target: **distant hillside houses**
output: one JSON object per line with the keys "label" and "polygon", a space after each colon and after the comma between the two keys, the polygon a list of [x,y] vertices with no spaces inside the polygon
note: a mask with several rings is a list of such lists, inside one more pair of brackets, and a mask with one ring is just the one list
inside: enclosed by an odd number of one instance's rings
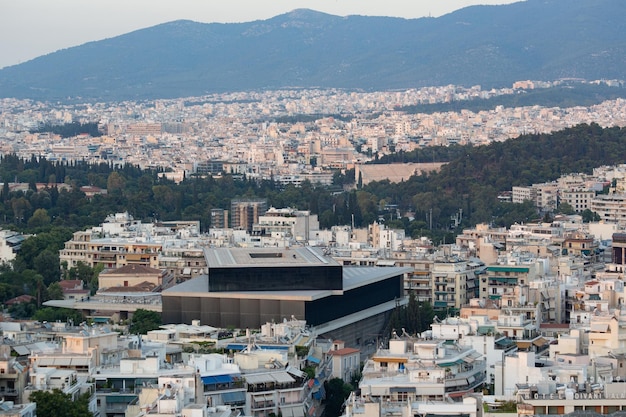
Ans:
{"label": "distant hillside houses", "polygon": [[626,164],[617,166],[607,166],[594,169],[593,174],[568,174],[551,183],[535,184],[528,186],[513,186],[510,196],[510,201],[514,203],[521,203],[525,201],[532,201],[538,209],[544,212],[549,212],[557,210],[561,204],[566,203],[577,213],[581,213],[587,210],[594,212],[604,221],[608,223],[615,223],[622,227],[626,227]]}

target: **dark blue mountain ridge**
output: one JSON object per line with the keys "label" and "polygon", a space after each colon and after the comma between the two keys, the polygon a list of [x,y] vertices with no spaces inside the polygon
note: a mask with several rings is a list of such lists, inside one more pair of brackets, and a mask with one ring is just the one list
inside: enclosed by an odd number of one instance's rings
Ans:
{"label": "dark blue mountain ridge", "polygon": [[500,6],[471,6],[437,18],[403,19],[399,18],[354,16],[342,17],[301,9],[265,20],[233,24],[201,23],[184,20],[170,22],[115,37],[62,50],[0,70],[0,97],[9,97],[54,100],[70,98],[88,100],[118,100],[196,96],[212,92],[293,87],[329,87],[372,90],[410,88],[445,84],[495,86],[509,86],[513,81],[526,79],[549,80],[571,77],[589,79],[626,79],[626,3],[622,0],[529,0]]}

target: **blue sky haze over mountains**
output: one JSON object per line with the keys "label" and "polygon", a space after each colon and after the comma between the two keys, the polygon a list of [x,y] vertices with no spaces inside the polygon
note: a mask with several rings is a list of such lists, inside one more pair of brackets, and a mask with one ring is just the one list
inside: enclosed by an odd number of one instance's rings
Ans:
{"label": "blue sky haze over mountains", "polygon": [[626,2],[619,0],[530,0],[503,6],[473,6],[436,18],[409,19],[356,16],[342,17],[301,9],[266,20],[245,23],[209,24],[183,20],[171,22],[52,53],[21,64],[0,70],[0,96],[39,99],[81,98],[91,100],[113,100],[196,96],[211,92],[292,87],[332,87],[368,90],[406,88],[449,84],[493,86],[505,86],[522,79],[552,80],[569,77],[591,79],[626,79]]}

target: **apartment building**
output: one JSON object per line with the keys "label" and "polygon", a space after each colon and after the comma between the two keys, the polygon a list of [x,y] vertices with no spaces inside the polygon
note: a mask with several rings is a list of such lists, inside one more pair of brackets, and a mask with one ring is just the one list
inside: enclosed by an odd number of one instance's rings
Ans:
{"label": "apartment building", "polygon": [[235,229],[242,229],[251,232],[255,223],[258,223],[259,217],[267,212],[267,200],[263,199],[236,199],[231,201],[231,207],[230,211],[231,219],[231,227]]}
{"label": "apartment building", "polygon": [[512,186],[512,203],[520,204],[526,201],[536,201],[536,191],[533,187],[525,186]]}
{"label": "apartment building", "polygon": [[276,234],[282,236],[301,242],[308,242],[315,232],[319,231],[319,225],[318,216],[308,211],[298,210],[290,208],[278,209],[271,207],[263,214],[258,216],[258,221],[252,226],[252,233],[262,235],[272,235]]}
{"label": "apartment building", "polygon": [[481,298],[488,298],[493,301],[499,306],[510,306],[524,304],[528,302],[528,288],[529,283],[535,276],[534,271],[530,265],[519,266],[509,265],[491,265],[486,268],[485,274],[480,276],[480,288],[479,293]]}
{"label": "apartment building", "polygon": [[362,371],[363,376],[359,384],[361,394],[383,403],[389,401],[441,401],[447,398],[458,401],[464,396],[484,384],[486,376],[486,366],[479,353],[472,348],[456,345],[447,345],[444,340],[428,340],[396,336],[390,340],[388,349],[379,349],[365,364]]}
{"label": "apartment building", "polygon": [[598,243],[593,236],[582,231],[577,231],[566,234],[562,245],[563,249],[563,254],[574,255],[572,256],[584,258],[588,262],[594,263],[598,261],[599,253],[599,247]]}
{"label": "apartment building", "polygon": [[216,228],[223,229],[228,228],[228,210],[217,208],[213,208],[210,213],[211,219],[211,225],[210,223],[211,228]]}
{"label": "apartment building", "polygon": [[616,223],[622,228],[626,226],[626,194],[620,194],[598,195],[591,200],[590,209],[599,215],[601,220],[610,223]]}
{"label": "apartment building", "polygon": [[591,209],[591,201],[596,195],[595,191],[579,188],[571,188],[569,189],[564,189],[560,190],[560,203],[564,202],[568,204],[573,208],[575,212],[580,213],[586,210]]}
{"label": "apartment building", "polygon": [[59,253],[61,264],[69,269],[83,263],[93,268],[101,264],[105,271],[133,265],[166,270],[179,282],[196,277],[206,272],[206,263],[201,249],[209,244],[209,239],[199,236],[199,221],[187,222],[182,221],[151,223],[134,222],[126,213],[120,213],[114,216],[109,216],[101,226],[82,231],[75,232],[70,240],[64,243],[64,247]]}
{"label": "apartment building", "polygon": [[479,285],[476,273],[481,264],[471,262],[453,259],[435,261],[432,266],[431,276],[432,278],[432,299],[434,308],[444,310],[453,309],[458,311],[462,306],[468,303],[470,299],[477,297]]}

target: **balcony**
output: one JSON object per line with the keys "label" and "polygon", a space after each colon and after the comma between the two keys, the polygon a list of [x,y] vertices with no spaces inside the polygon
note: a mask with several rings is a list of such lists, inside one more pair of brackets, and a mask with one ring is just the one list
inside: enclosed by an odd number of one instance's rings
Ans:
{"label": "balcony", "polygon": [[19,394],[18,390],[7,388],[2,387],[1,389],[0,387],[0,397],[17,397]]}
{"label": "balcony", "polygon": [[485,375],[484,368],[483,366],[483,371],[473,371],[469,373],[462,373],[466,376],[461,378],[461,374],[457,374],[452,378],[445,380],[445,389],[446,393],[457,392],[462,392],[466,391],[471,390],[484,383],[486,378]]}
{"label": "balcony", "polygon": [[115,261],[117,257],[117,253],[98,253],[93,256],[94,261]]}
{"label": "balcony", "polygon": [[275,401],[271,400],[265,400],[263,401],[252,401],[251,408],[252,411],[260,411],[274,408],[276,404]]}

